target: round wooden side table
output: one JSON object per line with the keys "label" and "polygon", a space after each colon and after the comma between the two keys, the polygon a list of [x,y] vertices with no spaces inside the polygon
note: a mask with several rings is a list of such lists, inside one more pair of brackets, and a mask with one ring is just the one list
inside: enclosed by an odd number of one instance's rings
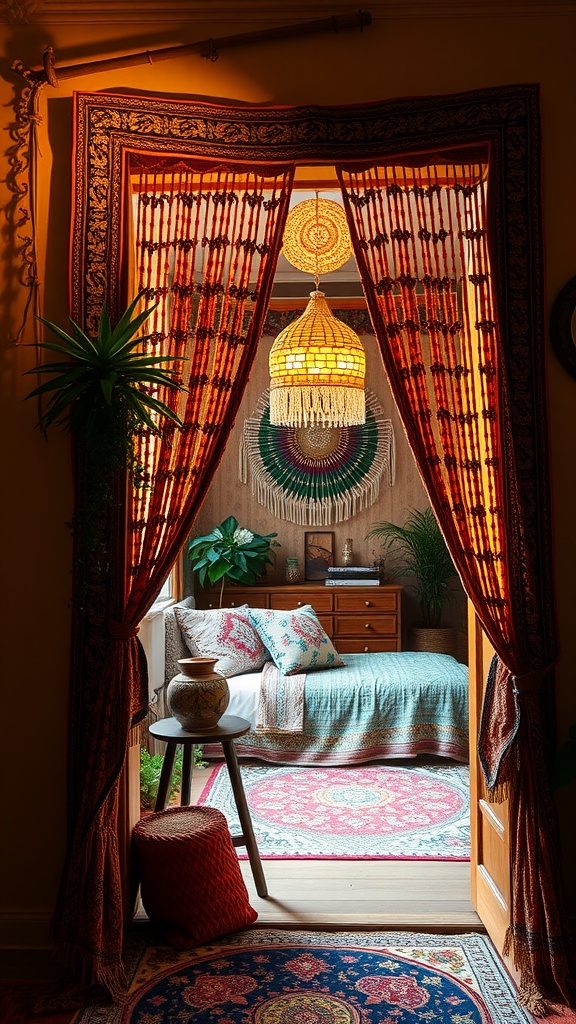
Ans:
{"label": "round wooden side table", "polygon": [[209,742],[216,742],[222,745],[233,794],[242,830],[240,835],[231,837],[235,847],[242,846],[246,847],[257,892],[260,897],[267,898],[268,892],[241,776],[233,739],[245,734],[251,727],[248,721],[236,716],[224,715],[215,728],[190,732],[183,729],[175,718],[164,719],[149,725],[149,732],[157,739],[167,743],[164,755],[154,811],[164,810],[173,770],[175,756],[178,745],[183,747],[181,805],[189,805],[191,798],[192,766],[192,753],[194,745]]}

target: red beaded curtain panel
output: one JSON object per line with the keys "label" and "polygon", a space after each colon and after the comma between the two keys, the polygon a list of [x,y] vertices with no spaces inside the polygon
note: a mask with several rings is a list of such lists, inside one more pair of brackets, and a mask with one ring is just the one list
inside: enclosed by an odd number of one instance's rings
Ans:
{"label": "red beaded curtain panel", "polygon": [[151,168],[143,158],[132,157],[132,166],[137,172],[132,179],[134,215],[135,291],[144,290],[146,302],[158,305],[147,324],[153,352],[172,355],[187,391],[181,393],[168,392],[157,396],[174,407],[183,423],[182,428],[164,427],[162,437],[143,430],[138,440],[138,457],[145,471],[132,495],[131,604],[137,607],[156,582],[159,589],[186,537],[220,459],[244,389],[261,329],[272,281],[291,177],[287,172],[269,176],[262,172],[188,166]]}
{"label": "red beaded curtain panel", "polygon": [[526,997],[557,987],[566,996],[569,972],[566,931],[558,909],[563,904],[557,870],[558,836],[538,829],[538,821],[556,821],[544,752],[541,685],[557,657],[553,608],[540,618],[533,613],[542,606],[542,567],[537,553],[523,542],[523,525],[533,513],[532,495],[523,494],[518,482],[523,453],[513,433],[508,412],[509,368],[499,321],[489,248],[490,165],[487,151],[478,151],[395,160],[356,170],[341,168],[339,173],[358,266],[390,383],[426,487],[467,593],[498,655],[498,672],[492,673],[484,704],[479,750],[488,786],[494,792],[509,791],[513,872],[510,943]]}
{"label": "red beaded curtain panel", "polygon": [[115,996],[125,990],[126,979],[122,961],[123,897],[117,826],[120,775],[124,764],[131,727],[144,718],[148,705],[146,670],[137,636],[138,626],[159,592],[187,536],[226,445],[253,362],[268,303],[288,206],[293,170],[286,165],[268,171],[244,165],[200,164],[184,158],[154,158],[129,156],[124,192],[124,236],[135,255],[125,276],[136,280],[134,291],[144,289],[143,306],[158,305],[143,329],[152,336],[142,346],[175,358],[163,366],[176,371],[185,389],[156,395],[178,412],[182,427],[159,420],[157,433],[143,428],[136,442],[138,471],[128,487],[125,509],[120,502],[110,527],[110,566],[105,593],[95,594],[85,615],[75,612],[75,663],[72,675],[70,772],[71,786],[71,837],[55,921],[57,950],[86,984],[99,984]]}

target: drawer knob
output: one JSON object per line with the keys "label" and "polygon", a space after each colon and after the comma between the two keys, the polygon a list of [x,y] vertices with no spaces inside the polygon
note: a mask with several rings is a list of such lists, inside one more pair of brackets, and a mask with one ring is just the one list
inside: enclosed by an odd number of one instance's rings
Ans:
{"label": "drawer knob", "polygon": [[364,648],[364,652],[369,652],[369,650],[368,646],[365,646]]}
{"label": "drawer knob", "polygon": [[366,599],[365,604],[366,607],[370,607],[371,603],[368,599],[367,601]]}
{"label": "drawer knob", "polygon": [[370,623],[365,623],[365,627],[366,629],[370,629]]}
{"label": "drawer knob", "polygon": [[208,605],[209,610],[210,609],[214,606],[210,603]]}
{"label": "drawer knob", "polygon": [[297,607],[301,607],[302,606],[302,602],[300,601],[297,602]]}

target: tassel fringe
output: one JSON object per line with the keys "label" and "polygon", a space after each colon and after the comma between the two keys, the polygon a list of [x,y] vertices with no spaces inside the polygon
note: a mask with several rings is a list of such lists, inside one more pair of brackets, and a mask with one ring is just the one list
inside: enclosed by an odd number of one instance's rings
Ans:
{"label": "tassel fringe", "polygon": [[510,799],[510,780],[505,780],[501,782],[499,781],[492,789],[488,789],[486,794],[488,803],[500,803]]}
{"label": "tassel fringe", "polygon": [[552,1011],[552,1006],[544,995],[534,977],[534,954],[530,951],[526,937],[514,935],[513,927],[509,926],[506,932],[502,953],[504,957],[510,957],[515,967],[520,973],[520,981],[517,1002],[535,1016],[544,1017]]}
{"label": "tassel fringe", "polygon": [[502,952],[504,957],[511,957],[515,967],[520,970],[520,985],[517,997],[517,1003],[536,1015],[543,1016],[548,1012],[543,995],[538,988],[531,973],[532,969],[525,944],[515,939],[510,925],[506,932]]}
{"label": "tassel fringe", "polygon": [[[365,396],[365,408],[375,420],[377,432],[376,451],[371,465],[358,480],[339,495],[333,486],[327,489],[323,475],[310,473],[309,484],[303,493],[301,479],[296,479],[298,470],[290,479],[290,467],[286,467],[282,480],[278,480],[264,463],[260,445],[261,421],[268,407],[269,392],[265,391],[260,397],[253,417],[245,421],[242,440],[239,449],[239,480],[245,484],[251,476],[252,493],[275,517],[304,526],[326,526],[346,521],[372,505],[379,496],[381,479],[386,471],[389,487],[395,484],[395,438],[392,422],[386,419],[375,395],[368,391]],[[314,490],[323,489],[329,492],[315,497]]]}
{"label": "tassel fringe", "polygon": [[317,386],[273,387],[270,392],[270,422],[274,425],[304,427],[317,425],[334,426],[351,426],[364,424],[366,419],[365,404],[365,393],[363,387],[331,386]]}

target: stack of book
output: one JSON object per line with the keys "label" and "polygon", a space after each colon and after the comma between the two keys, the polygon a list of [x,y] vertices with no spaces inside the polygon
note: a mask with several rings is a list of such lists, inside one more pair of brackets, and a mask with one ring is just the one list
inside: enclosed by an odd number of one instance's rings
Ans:
{"label": "stack of book", "polygon": [[328,575],[325,581],[326,586],[346,586],[371,585],[378,586],[380,583],[380,574],[378,568],[363,566],[336,566],[328,568]]}

